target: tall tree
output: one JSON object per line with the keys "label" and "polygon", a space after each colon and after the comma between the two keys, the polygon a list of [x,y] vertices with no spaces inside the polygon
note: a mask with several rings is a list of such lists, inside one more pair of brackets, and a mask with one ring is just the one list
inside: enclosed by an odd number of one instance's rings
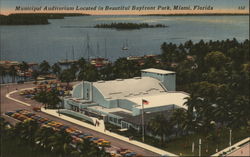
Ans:
{"label": "tall tree", "polygon": [[34,96],[34,98],[35,100],[41,103],[45,106],[45,110],[48,106],[47,107],[48,103],[48,100],[47,91],[43,90],[39,92]]}
{"label": "tall tree", "polygon": [[99,77],[98,72],[98,71],[95,66],[94,66],[90,64],[85,64],[84,69],[84,70],[82,69],[79,74],[78,76],[78,80],[94,81],[98,80]]}
{"label": "tall tree", "polygon": [[49,74],[50,72],[50,66],[48,62],[44,60],[39,66],[39,70],[41,74]]}
{"label": "tall tree", "polygon": [[32,77],[35,81],[36,82],[37,82],[37,78],[38,78],[40,74],[39,71],[35,70],[33,70],[32,73]]}
{"label": "tall tree", "polygon": [[74,73],[71,73],[73,72],[68,69],[64,69],[66,70],[63,70],[61,74],[59,76],[59,80],[63,81],[61,82],[66,82],[68,87],[69,87],[69,83],[75,79],[75,77]]}
{"label": "tall tree", "polygon": [[172,121],[167,120],[163,115],[164,114],[159,114],[155,116],[156,117],[151,118],[147,125],[148,130],[153,134],[161,137],[161,144],[163,144],[164,140],[164,136],[167,135],[165,136],[170,136],[172,134],[173,126],[171,122]]}
{"label": "tall tree", "polygon": [[171,117],[170,121],[172,121],[174,125],[178,126],[177,127],[176,136],[178,135],[178,132],[180,132],[182,136],[184,128],[184,123],[187,118],[187,113],[185,109],[179,108],[180,109],[175,109],[172,116]]}
{"label": "tall tree", "polygon": [[12,78],[12,82],[14,83],[16,79],[17,73],[17,71],[14,65],[13,65],[11,66],[10,66],[9,70],[9,74]]}
{"label": "tall tree", "polygon": [[64,131],[57,131],[59,132],[55,132],[52,137],[51,135],[49,138],[50,141],[52,141],[49,145],[49,147],[52,147],[52,152],[58,153],[59,157],[64,157],[72,151],[72,146],[70,144],[72,140],[72,138],[69,134]]}
{"label": "tall tree", "polygon": [[25,82],[27,77],[26,74],[26,73],[29,69],[29,66],[27,62],[23,61],[22,62],[22,63],[18,65],[21,72],[23,73],[24,78]]}
{"label": "tall tree", "polygon": [[55,109],[59,108],[59,106],[62,101],[59,97],[59,95],[58,91],[53,90],[47,93],[47,97],[48,103],[47,101],[49,108]]}
{"label": "tall tree", "polygon": [[55,132],[52,128],[42,127],[40,128],[36,131],[35,137],[36,135],[35,142],[40,144],[39,145],[39,146],[46,150],[51,151],[50,143],[51,145],[52,141],[50,139],[53,135]]}
{"label": "tall tree", "polygon": [[61,71],[61,68],[59,64],[58,63],[54,63],[56,64],[53,64],[51,68],[53,73],[58,77]]}
{"label": "tall tree", "polygon": [[6,72],[7,73],[5,68],[1,66],[0,67],[0,71],[1,79],[1,83],[4,83],[4,77],[6,76]]}

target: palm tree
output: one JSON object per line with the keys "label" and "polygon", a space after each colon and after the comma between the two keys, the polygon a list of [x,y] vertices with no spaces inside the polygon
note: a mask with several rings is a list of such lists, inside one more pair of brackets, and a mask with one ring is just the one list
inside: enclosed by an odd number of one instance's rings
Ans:
{"label": "palm tree", "polygon": [[69,87],[69,83],[75,79],[75,75],[68,69],[64,70],[62,72],[59,76],[59,80],[63,81],[61,82],[66,82],[67,83],[67,87]]}
{"label": "palm tree", "polygon": [[175,110],[174,109],[173,115],[172,115],[170,120],[177,126],[176,137],[178,133],[181,129],[181,134],[183,134],[184,124],[184,123],[187,118],[187,113],[184,109],[180,108]]}
{"label": "palm tree", "polygon": [[4,134],[8,132],[7,131],[9,127],[9,123],[7,121],[6,122],[4,118],[0,117],[0,128],[1,134],[6,135]]}
{"label": "palm tree", "polygon": [[49,146],[52,141],[51,142],[50,138],[55,132],[52,128],[42,127],[40,128],[39,128],[35,135],[36,137],[35,139],[36,143],[40,143],[39,144],[42,148],[47,150],[49,151],[51,150],[51,146],[50,148]]}
{"label": "palm tree", "polygon": [[21,138],[18,138],[20,143],[25,143],[30,145],[32,149],[34,148],[35,144],[35,137],[36,131],[37,131],[39,127],[38,123],[32,120],[31,121],[27,121],[22,123],[21,122],[17,124],[16,125],[14,129],[14,132],[17,137],[19,137]]}
{"label": "palm tree", "polygon": [[161,138],[161,144],[163,144],[165,134],[166,135],[168,136],[171,135],[173,127],[173,124],[162,115],[164,114],[159,114],[157,115],[151,119],[150,120],[148,123],[147,127],[150,132],[151,130],[151,133],[157,136],[160,136]]}
{"label": "palm tree", "polygon": [[52,72],[58,77],[61,71],[61,68],[59,64],[58,63],[54,63],[56,64],[52,64],[54,65],[50,68],[52,68]]}
{"label": "palm tree", "polygon": [[51,141],[49,145],[49,147],[53,148],[52,149],[52,152],[54,152],[58,154],[59,154],[60,157],[63,157],[71,152],[72,152],[72,146],[70,144],[72,140],[72,138],[67,132],[63,131],[58,131],[54,133],[53,136],[50,136],[49,139]]}
{"label": "palm tree", "polygon": [[29,68],[29,67],[28,63],[27,63],[23,61],[22,63],[18,65],[20,70],[24,75],[24,79],[26,82],[26,76],[25,72],[27,72]]}
{"label": "palm tree", "polygon": [[4,78],[6,75],[6,71],[4,67],[0,66],[0,71],[1,79],[1,83],[4,83]]}
{"label": "palm tree", "polygon": [[34,96],[34,99],[39,102],[43,104],[44,106],[45,104],[45,110],[47,107],[48,101],[47,92],[43,90],[41,91]]}
{"label": "palm tree", "polygon": [[76,143],[76,150],[74,150],[70,153],[75,155],[77,156],[84,157],[88,157],[93,156],[93,157],[97,155],[97,151],[96,147],[98,147],[91,142],[87,140],[82,141],[84,142],[80,142]]}
{"label": "palm tree", "polygon": [[50,66],[48,62],[44,60],[39,66],[40,73],[43,74],[49,74],[50,70]]}
{"label": "palm tree", "polygon": [[86,62],[87,61],[83,58],[80,58],[77,62],[77,64],[80,70],[83,70],[85,66]]}
{"label": "palm tree", "polygon": [[[184,122],[184,130],[186,134],[190,131],[194,131],[197,126],[196,123],[197,123],[197,119],[199,119],[200,112],[201,108],[200,109],[200,104],[203,99],[204,98],[202,98],[195,96],[192,92],[189,97],[183,98],[187,100],[184,104],[185,105],[188,107],[187,113],[187,117],[185,121]],[[195,114],[194,112],[195,110]]]}
{"label": "palm tree", "polygon": [[236,97],[233,103],[232,109],[229,111],[231,111],[231,115],[232,119],[230,123],[229,122],[229,127],[236,128],[240,127],[241,126],[247,126],[250,120],[250,110],[245,108],[248,106],[249,109],[249,107],[250,101],[249,96],[236,96]]}
{"label": "palm tree", "polygon": [[98,150],[99,154],[98,152],[99,157],[111,157],[111,154],[105,151],[106,150],[102,147],[100,150],[97,146]]}
{"label": "palm tree", "polygon": [[12,78],[12,83],[14,83],[17,75],[17,71],[15,67],[16,66],[11,65],[13,66],[10,66],[9,70],[9,74]]}
{"label": "palm tree", "polygon": [[98,72],[96,68],[97,67],[92,66],[94,65],[89,64],[85,64],[84,69],[85,70],[81,69],[79,74],[78,77],[79,80],[95,81],[97,80],[99,76],[98,77]]}
{"label": "palm tree", "polygon": [[53,109],[58,108],[59,103],[63,101],[59,98],[59,94],[58,91],[53,90],[49,92],[48,92],[46,96],[47,96],[47,103],[50,109],[51,108]]}
{"label": "palm tree", "polygon": [[79,68],[78,67],[76,63],[72,63],[74,64],[71,64],[70,69],[75,76],[76,74],[77,73]]}
{"label": "palm tree", "polygon": [[32,72],[32,76],[35,81],[36,83],[37,81],[37,79],[40,74],[37,70],[33,70]]}

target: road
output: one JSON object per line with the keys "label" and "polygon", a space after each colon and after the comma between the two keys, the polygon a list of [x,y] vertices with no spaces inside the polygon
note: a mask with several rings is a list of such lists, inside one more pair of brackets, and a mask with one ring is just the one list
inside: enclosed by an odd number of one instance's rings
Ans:
{"label": "road", "polygon": [[[97,137],[105,139],[109,141],[111,141],[112,146],[114,146],[120,148],[125,148],[133,151],[144,156],[150,156],[155,157],[160,156],[160,155],[153,152],[132,144],[126,142],[110,136],[103,134],[87,128],[78,125],[61,119],[47,114],[42,112],[38,112],[37,114],[43,117],[49,118],[49,119],[60,122],[64,124],[77,129],[80,130],[85,133],[89,133]],[[1,114],[2,114],[8,111],[14,111],[18,109],[25,109],[31,111],[32,111],[32,106],[26,106],[10,99],[6,98],[6,94],[12,91],[16,90],[20,90],[24,88],[30,88],[35,87],[35,85],[31,83],[26,83],[24,84],[15,84],[1,85],[1,97],[0,101],[1,105]],[[42,105],[37,102],[30,99],[27,99],[18,95],[17,92],[10,96],[13,97],[24,102],[31,104],[34,106],[38,106]]]}

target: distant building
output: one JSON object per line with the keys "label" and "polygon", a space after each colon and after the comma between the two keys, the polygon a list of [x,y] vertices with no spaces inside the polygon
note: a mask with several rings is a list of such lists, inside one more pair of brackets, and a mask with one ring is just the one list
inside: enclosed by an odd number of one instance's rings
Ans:
{"label": "distant building", "polygon": [[185,99],[183,98],[189,97],[187,93],[174,91],[176,90],[176,77],[175,72],[171,71],[162,70],[150,68],[150,69],[141,70],[141,77],[137,77],[128,79],[118,79],[110,81],[104,81],[90,82],[84,81],[74,86],[72,93],[72,97],[65,98],[64,103],[65,113],[68,110],[75,111],[78,116],[79,112],[83,115],[83,119],[86,115],[93,116],[103,118],[108,122],[121,127],[122,128],[127,128],[132,127],[136,129],[140,129],[140,119],[142,111],[142,100],[146,100],[148,104],[144,104],[145,122],[149,119],[150,115],[154,116],[153,115],[158,112],[162,112],[167,113],[172,110],[176,108],[186,108],[186,106],[183,106]]}

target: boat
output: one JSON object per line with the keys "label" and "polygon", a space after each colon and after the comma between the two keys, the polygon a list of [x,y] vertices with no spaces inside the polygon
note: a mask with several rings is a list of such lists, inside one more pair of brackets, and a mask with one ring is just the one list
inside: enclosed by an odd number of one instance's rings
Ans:
{"label": "boat", "polygon": [[90,64],[94,65],[96,67],[102,67],[110,63],[108,60],[108,59],[100,57],[96,58],[92,58],[90,61]]}
{"label": "boat", "polygon": [[75,63],[77,63],[77,60],[70,60],[64,59],[66,60],[60,60],[57,62],[61,65],[67,65]]}
{"label": "boat", "polygon": [[74,49],[72,45],[72,60],[69,60],[68,58],[68,54],[66,51],[66,59],[62,60],[60,60],[57,62],[61,65],[69,65],[75,63],[77,63],[78,60],[75,60],[74,53]]}
{"label": "boat", "polygon": [[122,50],[125,50],[123,51],[128,50],[128,44],[127,39],[125,44],[123,44]]}
{"label": "boat", "polygon": [[[100,68],[105,66],[109,64],[110,64],[110,62],[107,58],[106,42],[106,38],[105,40],[105,57],[100,57],[100,56],[92,58],[91,60],[90,58],[90,64],[94,65],[95,67]],[[97,43],[97,55],[100,55],[100,50],[99,43]]]}

